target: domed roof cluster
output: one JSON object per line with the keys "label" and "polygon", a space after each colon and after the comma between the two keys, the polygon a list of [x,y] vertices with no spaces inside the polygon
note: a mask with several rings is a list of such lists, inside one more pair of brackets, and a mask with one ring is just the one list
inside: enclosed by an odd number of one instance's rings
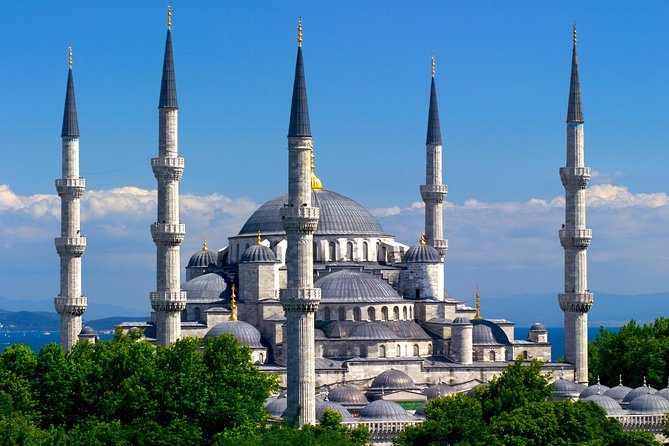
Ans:
{"label": "domed roof cluster", "polygon": [[473,327],[472,336],[472,340],[474,344],[485,345],[507,345],[510,343],[508,337],[500,327],[492,322],[481,319],[479,320],[472,320]]}
{"label": "domed roof cluster", "polygon": [[604,395],[610,388],[601,384],[598,377],[597,383],[588,387],[582,391],[579,397],[582,400],[588,397],[595,395]]}
{"label": "domed roof cluster", "polygon": [[[320,208],[320,216],[317,228],[314,235],[365,235],[384,236],[382,227],[373,215],[354,200],[334,192],[323,189],[312,189],[312,206]],[[287,194],[283,194],[268,201],[258,208],[245,223],[239,233],[240,236],[255,234],[260,231],[264,234],[281,234],[285,232],[281,223],[280,210],[288,200]]]}
{"label": "domed roof cluster", "polygon": [[430,400],[440,397],[447,396],[456,393],[455,389],[449,385],[440,383],[428,387],[422,390],[422,393]]}
{"label": "domed roof cluster", "polygon": [[371,384],[370,389],[377,390],[398,390],[415,389],[416,387],[414,381],[405,373],[401,371],[392,369],[383,372],[374,379]]}
{"label": "domed roof cluster", "polygon": [[208,250],[207,244],[205,239],[203,243],[203,249],[193,254],[189,260],[187,267],[202,267],[204,268],[212,266],[216,266],[217,260],[217,254],[213,252]]}
{"label": "domed roof cluster", "polygon": [[206,333],[205,338],[214,337],[226,334],[232,334],[237,339],[240,344],[246,345],[252,348],[262,348],[260,332],[250,324],[243,321],[233,321],[229,320],[218,323]]}
{"label": "domed roof cluster", "polygon": [[382,279],[373,275],[349,269],[343,269],[329,274],[317,280],[313,286],[321,288],[321,303],[337,302],[366,303],[391,302],[401,301],[402,297],[398,294],[394,288]]}
{"label": "domed roof cluster", "polygon": [[368,400],[364,393],[358,389],[350,386],[343,385],[331,390],[328,395],[328,399],[333,402],[339,403],[343,405],[364,405],[368,404]]}
{"label": "domed roof cluster", "polygon": [[669,412],[669,401],[662,397],[651,393],[646,393],[638,396],[628,403],[627,410],[639,414],[663,414]]}
{"label": "domed roof cluster", "polygon": [[626,394],[622,401],[624,403],[630,403],[638,397],[642,395],[653,394],[657,392],[657,390],[645,384],[632,390]]}
{"label": "domed roof cluster", "polygon": [[187,297],[189,300],[196,299],[220,299],[222,294],[226,290],[227,285],[224,279],[219,274],[213,273],[207,273],[194,278],[183,284],[182,283],[181,289],[187,293]]}
{"label": "domed roof cluster", "polygon": [[393,401],[380,399],[370,403],[360,411],[360,418],[372,420],[397,421],[402,421],[411,420],[414,418],[406,412],[399,404]]}
{"label": "domed roof cluster", "polygon": [[409,248],[405,254],[404,258],[404,262],[409,263],[439,263],[441,260],[439,253],[435,248],[426,244],[422,235],[420,243]]}
{"label": "domed roof cluster", "polygon": [[273,251],[269,248],[263,245],[258,244],[251,246],[245,250],[240,259],[239,263],[275,263],[278,261]]}

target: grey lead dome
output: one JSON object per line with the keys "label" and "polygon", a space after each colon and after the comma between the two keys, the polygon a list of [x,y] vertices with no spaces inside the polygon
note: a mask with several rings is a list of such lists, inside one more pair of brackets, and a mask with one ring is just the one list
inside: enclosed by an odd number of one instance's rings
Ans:
{"label": "grey lead dome", "polygon": [[402,297],[396,292],[394,288],[382,279],[367,273],[350,270],[340,270],[323,277],[316,281],[314,286],[321,289],[321,303],[334,302],[357,302],[364,303],[387,302],[394,302],[401,301]]}
{"label": "grey lead dome", "polygon": [[214,337],[226,334],[232,334],[237,340],[241,344],[251,347],[262,347],[261,342],[261,334],[255,327],[243,321],[224,321],[215,326],[206,333],[205,338]]}
{"label": "grey lead dome", "polygon": [[385,400],[375,400],[360,411],[360,418],[367,419],[371,419],[389,421],[401,421],[414,419],[413,417],[406,412],[399,404],[393,401]]}
{"label": "grey lead dome", "polygon": [[240,260],[240,263],[276,263],[277,261],[276,255],[274,253],[271,249],[265,246],[261,245],[253,245],[246,249],[243,254]]}
{"label": "grey lead dome", "polygon": [[392,369],[383,372],[376,377],[372,382],[370,388],[375,389],[395,390],[408,389],[413,389],[416,387],[414,381],[405,373],[401,371]]}
{"label": "grey lead dome", "polygon": [[404,262],[411,263],[439,263],[441,259],[438,251],[432,246],[419,244],[411,247],[407,251],[404,257]]}

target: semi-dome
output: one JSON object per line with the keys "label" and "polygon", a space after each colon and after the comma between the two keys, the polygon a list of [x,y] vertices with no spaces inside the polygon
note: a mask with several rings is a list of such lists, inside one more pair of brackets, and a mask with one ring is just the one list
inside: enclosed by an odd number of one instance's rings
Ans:
{"label": "semi-dome", "polygon": [[255,327],[243,321],[232,321],[228,320],[219,323],[212,328],[205,334],[205,338],[219,336],[225,334],[232,334],[237,339],[240,344],[246,345],[252,348],[261,348],[261,334]]}
{"label": "semi-dome", "polygon": [[653,394],[657,392],[657,390],[644,384],[643,385],[632,390],[623,398],[622,403],[630,403],[638,397],[642,395],[649,394]]}
{"label": "semi-dome", "polygon": [[370,388],[375,389],[396,390],[409,389],[413,389],[416,387],[414,381],[405,373],[395,369],[391,369],[383,372],[376,377],[372,382]]}
{"label": "semi-dome", "polygon": [[360,418],[377,420],[400,421],[411,420],[413,419],[397,402],[380,399],[370,403],[360,411]]}
{"label": "semi-dome", "polygon": [[379,322],[367,321],[357,325],[351,330],[350,337],[379,340],[392,340],[397,338],[394,332]]}
{"label": "semi-dome", "polygon": [[205,239],[202,250],[195,253],[190,257],[187,267],[205,267],[216,266],[217,260],[217,253],[208,250]]}
{"label": "semi-dome", "polygon": [[669,401],[657,395],[649,393],[647,393],[636,397],[631,401],[627,407],[629,411],[640,414],[664,414],[669,412]]}
{"label": "semi-dome", "polygon": [[226,290],[227,286],[226,282],[219,274],[213,273],[207,273],[192,279],[181,285],[181,289],[187,293],[187,299],[220,299],[222,293]]}
{"label": "semi-dome", "polygon": [[240,259],[240,263],[276,263],[277,261],[276,255],[274,253],[271,249],[263,245],[256,244],[246,249]]}
{"label": "semi-dome", "polygon": [[426,244],[420,243],[409,248],[405,254],[403,261],[407,263],[439,263],[441,260],[439,253],[435,248]]}
{"label": "semi-dome", "polygon": [[580,398],[581,401],[588,402],[593,402],[599,406],[604,409],[607,415],[620,415],[624,413],[624,412],[619,403],[610,397],[600,394],[594,394],[584,398]]}
{"label": "semi-dome", "polygon": [[604,395],[610,397],[618,402],[622,402],[628,393],[633,390],[629,387],[625,386],[621,383],[617,386],[615,386],[604,392]]}
{"label": "semi-dome", "polygon": [[[367,235],[384,236],[382,227],[373,215],[354,200],[332,191],[312,189],[312,206],[320,208],[320,215],[315,235]],[[280,210],[288,200],[288,195],[284,194],[270,200],[259,207],[245,223],[239,233],[240,236],[256,234],[259,230],[264,234],[270,234],[285,233],[280,216]]]}
{"label": "semi-dome", "polygon": [[327,275],[319,279],[315,282],[314,286],[321,289],[321,303],[336,302],[366,303],[389,302],[396,302],[402,299],[392,286],[380,278],[369,274],[348,269],[344,269]]}
{"label": "semi-dome", "polygon": [[480,319],[482,320],[472,320],[473,327],[472,334],[472,340],[474,344],[485,345],[492,345],[509,344],[508,336],[504,332],[499,326],[489,321]]}
{"label": "semi-dome", "polygon": [[328,409],[338,413],[342,415],[343,420],[349,420],[353,418],[350,412],[344,407],[340,404],[336,402],[326,400],[324,401],[317,401],[316,406],[316,418],[319,419],[322,417],[324,411]]}
{"label": "semi-dome", "polygon": [[335,402],[345,405],[364,405],[368,404],[368,399],[361,390],[350,386],[343,385],[331,390],[328,395],[329,400]]}
{"label": "semi-dome", "polygon": [[422,390],[422,393],[430,400],[452,394],[456,392],[449,384],[440,383],[428,387]]}

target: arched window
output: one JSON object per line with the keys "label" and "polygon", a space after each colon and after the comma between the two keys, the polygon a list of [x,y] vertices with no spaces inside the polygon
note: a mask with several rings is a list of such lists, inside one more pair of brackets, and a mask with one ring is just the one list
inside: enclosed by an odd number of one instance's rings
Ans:
{"label": "arched window", "polygon": [[376,261],[379,262],[381,261],[381,243],[377,242],[376,243]]}
{"label": "arched window", "polygon": [[331,311],[329,307],[325,307],[323,311],[323,319],[327,321],[331,320]]}
{"label": "arched window", "polygon": [[368,320],[370,321],[374,321],[376,318],[375,312],[375,308],[373,307],[369,307],[367,311],[368,315]]}
{"label": "arched window", "polygon": [[405,305],[403,308],[403,320],[407,320],[408,319],[408,315],[407,308]]}
{"label": "arched window", "polygon": [[329,244],[329,260],[331,261],[335,261],[336,259],[336,246],[335,242],[331,241]]}
{"label": "arched window", "polygon": [[379,345],[379,357],[381,358],[385,358],[386,356],[386,350],[385,346],[381,345],[380,347]]}
{"label": "arched window", "polygon": [[236,255],[235,257],[238,262],[240,258],[239,254],[240,252],[240,246],[238,243],[236,246]]}
{"label": "arched window", "polygon": [[384,306],[381,311],[382,315],[382,316],[381,320],[386,321],[388,320],[388,308]]}
{"label": "arched window", "polygon": [[528,358],[528,353],[525,349],[524,351],[522,351],[521,355],[520,355],[523,360],[527,360]]}
{"label": "arched window", "polygon": [[346,260],[351,261],[355,260],[354,259],[353,256],[353,243],[350,241],[348,241],[346,247],[346,252],[347,252],[346,256]]}
{"label": "arched window", "polygon": [[353,310],[353,317],[354,321],[361,321],[361,310],[359,307],[355,307]]}
{"label": "arched window", "polygon": [[495,351],[491,350],[489,353],[489,361],[490,361],[494,362],[496,359],[496,355]]}
{"label": "arched window", "polygon": [[382,247],[382,262],[387,262],[387,249],[384,245],[384,247]]}
{"label": "arched window", "polygon": [[432,348],[432,344],[428,344],[428,355],[432,355],[433,352]]}
{"label": "arched window", "polygon": [[414,344],[413,347],[413,356],[418,357],[420,356],[419,347],[417,344]]}
{"label": "arched window", "polygon": [[393,309],[393,314],[394,320],[399,320],[400,318],[400,311],[398,306],[395,306]]}
{"label": "arched window", "polygon": [[401,357],[401,346],[402,345],[398,344],[396,346],[396,355],[397,357]]}
{"label": "arched window", "polygon": [[420,289],[416,288],[418,289],[415,289],[415,299],[420,299],[421,296]]}
{"label": "arched window", "polygon": [[365,242],[363,242],[362,250],[363,248],[363,259],[364,261],[368,261],[369,259],[369,249],[368,244],[365,240]]}
{"label": "arched window", "polygon": [[318,259],[318,244],[315,240],[313,243],[313,261],[317,261]]}
{"label": "arched window", "polygon": [[413,310],[412,312],[413,308],[411,307],[409,307],[409,319],[412,320],[413,320]]}
{"label": "arched window", "polygon": [[339,320],[342,321],[346,320],[346,311],[344,307],[340,307],[339,310]]}
{"label": "arched window", "polygon": [[195,321],[199,321],[201,316],[201,311],[199,307],[195,307],[194,310],[194,319]]}

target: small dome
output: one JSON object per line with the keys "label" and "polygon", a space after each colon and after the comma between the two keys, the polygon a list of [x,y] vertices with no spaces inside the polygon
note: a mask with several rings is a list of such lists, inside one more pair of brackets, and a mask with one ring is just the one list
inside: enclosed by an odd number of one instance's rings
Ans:
{"label": "small dome", "polygon": [[448,395],[455,393],[455,390],[449,385],[440,383],[435,385],[430,386],[422,390],[422,393],[430,400]]}
{"label": "small dome", "polygon": [[583,390],[585,390],[583,386],[571,381],[566,380],[563,376],[561,378],[552,383],[551,385],[553,388],[553,395],[554,399],[559,400],[568,399],[574,397],[578,397]]}
{"label": "small dome", "polygon": [[537,322],[538,323],[534,323],[530,328],[529,331],[547,331],[546,327],[541,323]]}
{"label": "small dome", "polygon": [[217,253],[207,250],[206,241],[203,249],[195,253],[190,257],[187,267],[200,267],[204,268],[212,266],[216,266],[217,260]]}
{"label": "small dome", "polygon": [[372,402],[363,408],[360,412],[360,418],[377,420],[398,421],[411,420],[413,419],[397,402],[381,399]]}
{"label": "small dome", "polygon": [[256,244],[246,249],[240,259],[239,263],[276,263],[277,261],[276,255],[274,253],[271,249],[263,245],[258,245]]}
{"label": "small dome", "polygon": [[623,398],[622,403],[628,403],[632,401],[638,397],[642,395],[649,394],[653,394],[657,392],[657,390],[653,388],[646,385],[641,386],[636,388],[632,390]]}
{"label": "small dome", "polygon": [[419,244],[413,246],[409,248],[405,254],[403,261],[406,263],[439,263],[441,260],[439,253],[435,248],[426,244]]}
{"label": "small dome", "polygon": [[89,326],[84,326],[86,327],[83,327],[80,333],[80,335],[86,335],[93,336],[98,334],[96,330]]}
{"label": "small dome", "polygon": [[370,388],[375,389],[395,390],[410,389],[415,389],[415,382],[405,373],[395,369],[391,369],[383,372],[376,377],[372,382]]}
{"label": "small dome", "polygon": [[328,399],[333,402],[336,402],[345,405],[364,405],[368,404],[368,400],[361,390],[350,386],[343,385],[331,390],[328,395]]}
{"label": "small dome", "polygon": [[668,400],[669,400],[669,387],[659,390],[656,394],[656,395],[660,396]]}
{"label": "small dome", "polygon": [[631,401],[627,407],[628,410],[639,414],[663,414],[669,412],[669,401],[657,395],[649,393],[647,393],[636,397]]}
{"label": "small dome", "polygon": [[240,344],[246,345],[252,348],[261,348],[261,334],[255,327],[243,321],[224,321],[219,323],[212,328],[205,334],[205,338],[219,336],[225,334],[232,334],[237,339]]}
{"label": "small dome", "polygon": [[621,383],[617,386],[613,387],[608,390],[604,392],[604,395],[610,397],[618,402],[622,402],[628,393],[633,390],[629,387],[625,386]]}
{"label": "small dome", "polygon": [[268,401],[266,401],[265,406],[267,411],[270,416],[277,418],[281,418],[287,408],[287,398],[284,396],[279,396],[281,397],[272,398]]}
{"label": "small dome", "polygon": [[324,410],[328,409],[338,413],[342,415],[343,420],[349,420],[353,418],[350,412],[344,407],[340,404],[336,402],[325,400],[327,401],[318,401],[316,404],[316,418],[319,419],[322,417]]}
{"label": "small dome", "polygon": [[471,325],[471,321],[467,318],[463,316],[458,316],[460,317],[456,317],[452,322],[453,325]]}
{"label": "small dome", "polygon": [[215,273],[207,273],[192,279],[181,285],[181,289],[187,293],[187,299],[222,299],[221,295],[226,290],[227,285],[223,277]]}
{"label": "small dome", "polygon": [[395,333],[381,323],[379,322],[367,321],[356,326],[351,330],[350,337],[379,340],[390,340],[397,339]]}
{"label": "small dome", "polygon": [[414,416],[421,419],[427,418],[424,411],[426,404],[422,404],[422,405],[418,407],[415,411]]}
{"label": "small dome", "polygon": [[581,401],[588,402],[593,402],[599,406],[604,409],[607,415],[620,415],[624,413],[621,407],[618,402],[611,398],[601,394],[594,394],[584,398],[580,398]]}
{"label": "small dome", "polygon": [[336,302],[358,302],[362,303],[395,302],[402,300],[394,288],[382,279],[367,273],[346,269],[331,273],[315,281],[314,287],[321,288],[321,303]]}
{"label": "small dome", "polygon": [[473,320],[472,322],[473,326],[472,337],[473,344],[491,345],[510,344],[507,336],[499,326],[487,320]]}
{"label": "small dome", "polygon": [[609,389],[609,387],[602,385],[598,381],[598,383],[590,386],[583,390],[580,395],[580,399],[584,399],[591,396],[596,395],[604,395]]}

